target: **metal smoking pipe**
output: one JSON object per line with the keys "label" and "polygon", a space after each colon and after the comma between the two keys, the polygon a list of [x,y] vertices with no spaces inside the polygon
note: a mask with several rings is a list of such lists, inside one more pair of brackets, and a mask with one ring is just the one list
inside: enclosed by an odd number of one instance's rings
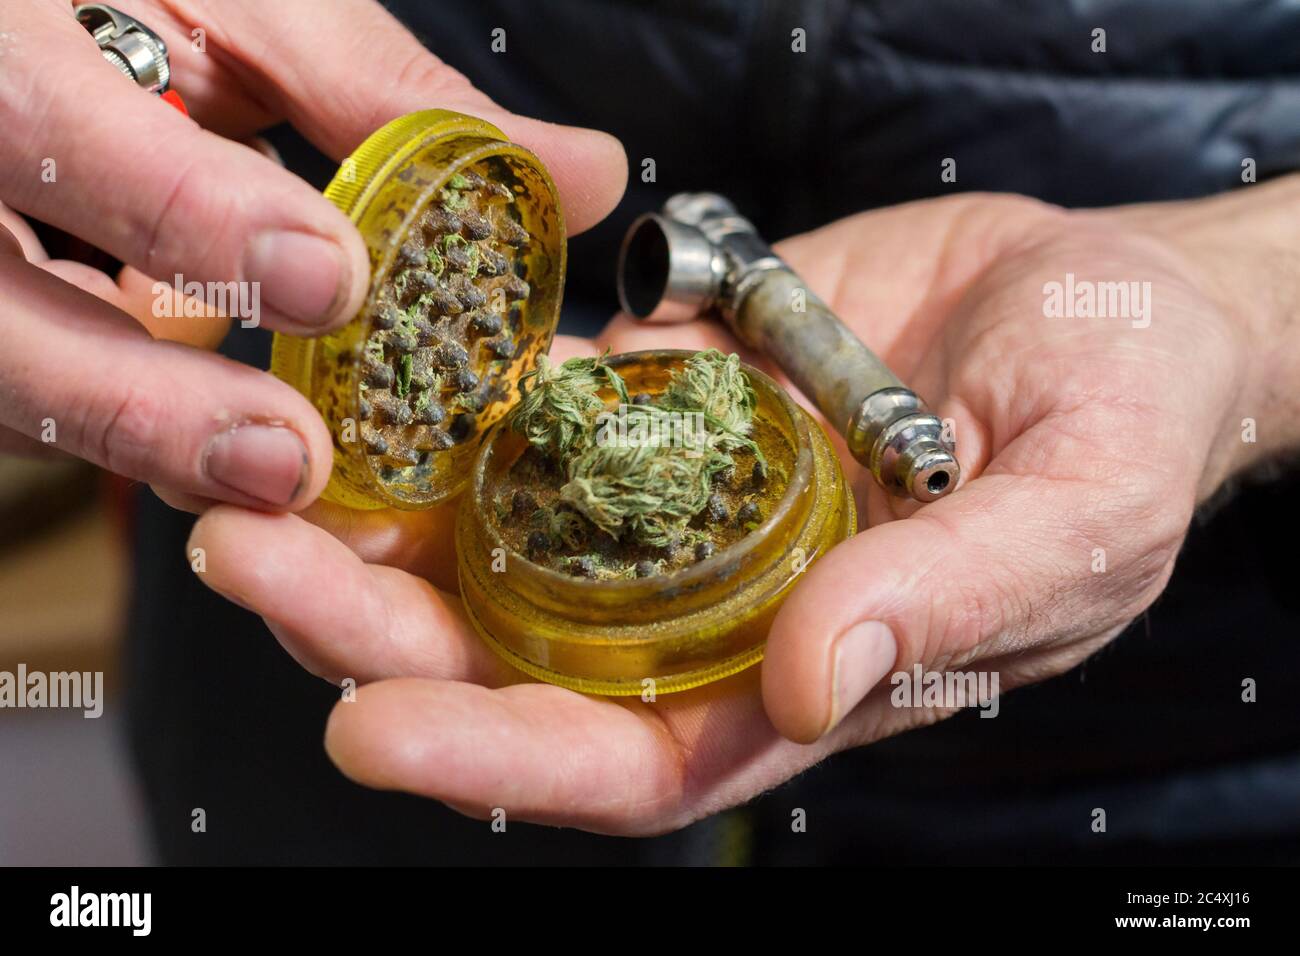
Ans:
{"label": "metal smoking pipe", "polygon": [[618,264],[618,291],[622,308],[638,319],[659,324],[689,321],[710,310],[718,311],[741,341],[771,357],[832,424],[841,429],[851,452],[889,492],[927,502],[943,496],[957,486],[960,473],[952,442],[945,440],[943,422],[872,353],[772,250],[726,198],[714,193],[679,193],[667,201],[662,212],[643,215],[632,224],[623,241]]}

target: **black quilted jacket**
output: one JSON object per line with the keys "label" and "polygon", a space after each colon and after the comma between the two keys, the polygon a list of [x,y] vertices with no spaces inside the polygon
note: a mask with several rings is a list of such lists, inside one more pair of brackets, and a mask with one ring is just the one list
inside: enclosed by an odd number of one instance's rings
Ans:
{"label": "black quilted jacket", "polygon": [[[165,860],[239,862],[602,862],[748,860],[755,862],[1292,860],[1300,858],[1300,610],[1294,559],[1281,560],[1267,545],[1296,528],[1295,479],[1242,489],[1226,507],[1197,523],[1167,592],[1154,609],[1102,654],[1064,677],[1007,695],[996,721],[966,716],[835,759],[740,811],[663,839],[633,842],[516,826],[507,842],[433,804],[354,788],[327,765],[317,741],[335,692],[297,669],[254,618],[210,595],[177,560],[189,523],[149,498],[141,503],[138,600],[131,647],[133,735]],[[729,195],[774,239],[868,208],[959,189],[1013,191],[1076,207],[1199,196],[1239,186],[1242,158],[1254,158],[1261,179],[1300,167],[1300,6],[1280,0],[748,0],[645,2],[594,0],[389,3],[434,50],[503,104],[543,118],[603,128],[623,139],[635,172],[627,197],[608,222],[572,242],[566,322],[570,331],[591,331],[612,313],[615,245],[630,219],[679,189],[715,188]],[[332,168],[287,132],[278,139],[291,164],[320,185]],[[223,841],[192,840],[186,823],[195,804],[228,821]],[[1109,833],[1100,838],[1087,827],[1092,807],[1108,808]],[[959,184],[943,186],[937,171],[945,156],[958,159]],[[1241,704],[1236,689],[1245,676],[1259,681],[1259,703]],[[655,158],[658,182],[644,185],[635,174],[643,157]],[[790,808],[808,810],[809,833],[789,833]],[[488,52],[495,27],[507,29],[507,54]],[[794,28],[806,30],[807,53],[789,55]],[[1093,52],[1096,29],[1105,30],[1106,53]]]}

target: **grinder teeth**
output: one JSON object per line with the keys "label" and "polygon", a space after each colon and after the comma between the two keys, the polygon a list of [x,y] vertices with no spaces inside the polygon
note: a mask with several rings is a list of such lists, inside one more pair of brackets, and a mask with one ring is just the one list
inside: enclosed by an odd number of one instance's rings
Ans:
{"label": "grinder teeth", "polygon": [[519,354],[523,320],[519,306],[504,309],[504,305],[526,301],[531,292],[522,261],[531,236],[515,218],[514,194],[508,186],[469,169],[454,175],[404,239],[370,316],[370,332],[364,348],[361,379],[366,387],[358,402],[364,448],[382,480],[416,481],[437,453],[447,451],[478,432],[477,415],[495,398],[483,381],[495,363],[509,362]]}

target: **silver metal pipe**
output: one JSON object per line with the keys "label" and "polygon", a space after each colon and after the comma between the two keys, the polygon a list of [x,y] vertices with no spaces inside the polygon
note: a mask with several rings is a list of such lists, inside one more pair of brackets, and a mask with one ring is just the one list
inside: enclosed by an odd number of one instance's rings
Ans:
{"label": "silver metal pipe", "polygon": [[683,193],[670,198],[662,213],[643,215],[632,224],[623,242],[618,265],[618,291],[623,310],[647,322],[682,322],[712,311],[722,316],[742,342],[772,357],[794,383],[844,435],[850,451],[888,491],[926,502],[942,497],[956,486],[961,472],[942,422],[869,350],[772,250],[726,198],[713,193]]}

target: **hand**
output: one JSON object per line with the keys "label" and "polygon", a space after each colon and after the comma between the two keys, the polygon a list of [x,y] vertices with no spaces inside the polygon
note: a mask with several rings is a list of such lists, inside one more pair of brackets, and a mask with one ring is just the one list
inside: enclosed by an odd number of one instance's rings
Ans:
{"label": "hand", "polygon": [[[573,232],[600,220],[620,197],[627,167],[619,143],[604,134],[522,118],[500,109],[432,55],[373,0],[331,0],[328,17],[311,0],[122,0],[118,5],[162,36],[169,46],[174,79],[197,123],[141,91],[103,60],[91,36],[74,20],[69,0],[33,0],[0,6],[0,126],[0,278],[7,322],[0,362],[0,451],[58,448],[154,486],[176,505],[198,510],[216,500],[269,509],[299,509],[320,494],[333,459],[328,432],[309,402],[269,375],[192,349],[155,341],[126,312],[161,336],[212,348],[230,324],[223,316],[159,325],[151,316],[153,281],[260,282],[260,323],[283,332],[313,336],[354,316],[365,294],[370,269],[362,241],[346,217],[307,184],[241,141],[287,118],[328,155],[339,161],[385,121],[416,109],[441,107],[479,114],[540,154],[555,176]],[[77,263],[51,260],[12,209],[81,237],[127,264],[116,280]],[[356,83],[357,62],[383,64],[383,82]],[[205,31],[202,52],[191,41],[194,29]]]}
{"label": "hand", "polygon": [[[191,543],[208,549],[206,583],[265,616],[288,649],[316,674],[363,683],[355,701],[337,704],[327,729],[326,749],[346,774],[367,785],[425,794],[481,818],[500,806],[510,817],[629,835],[663,832],[748,799],[832,753],[940,719],[952,710],[893,707],[887,674],[913,668],[999,672],[1002,690],[1062,673],[1111,639],[1163,589],[1195,505],[1234,470],[1296,435],[1266,383],[1294,380],[1300,352],[1269,339],[1286,303],[1265,252],[1288,247],[1286,204],[1299,189],[1291,182],[1223,200],[1074,214],[1015,197],[964,196],[863,214],[782,244],[780,251],[832,307],[954,426],[965,481],[952,495],[922,508],[881,494],[861,467],[844,457],[868,528],[811,567],[777,615],[762,670],[656,701],[588,698],[553,686],[520,682],[473,634],[454,593],[447,511],[390,521],[378,516],[331,517],[331,534],[298,518],[216,508],[197,523]],[[1045,283],[1066,281],[1067,272],[1078,282],[1149,281],[1153,300],[1110,318],[1047,318]],[[615,348],[735,346],[718,324],[698,323],[666,331],[619,318],[596,345]],[[1246,446],[1239,436],[1245,416],[1278,439]]]}

